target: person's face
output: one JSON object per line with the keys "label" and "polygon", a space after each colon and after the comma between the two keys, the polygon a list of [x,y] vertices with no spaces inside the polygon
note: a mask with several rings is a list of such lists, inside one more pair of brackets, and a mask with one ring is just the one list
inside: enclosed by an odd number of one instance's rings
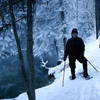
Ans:
{"label": "person's face", "polygon": [[76,33],[72,33],[72,37],[75,38],[79,35]]}

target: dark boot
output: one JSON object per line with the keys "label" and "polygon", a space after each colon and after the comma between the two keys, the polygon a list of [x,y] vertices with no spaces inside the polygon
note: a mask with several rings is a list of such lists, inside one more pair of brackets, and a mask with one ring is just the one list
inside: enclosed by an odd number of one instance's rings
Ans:
{"label": "dark boot", "polygon": [[74,80],[76,77],[77,76],[74,75],[70,76],[70,80]]}
{"label": "dark boot", "polygon": [[88,75],[87,62],[88,61],[84,61],[83,64],[83,68],[84,72],[83,73],[84,77],[90,76]]}
{"label": "dark boot", "polygon": [[83,64],[83,76],[86,77],[88,76],[88,72],[87,65],[87,59],[83,56],[81,56],[77,58],[78,61]]}
{"label": "dark boot", "polygon": [[70,79],[73,80],[76,78],[75,72],[75,68],[71,68],[71,72],[72,76],[71,75]]}

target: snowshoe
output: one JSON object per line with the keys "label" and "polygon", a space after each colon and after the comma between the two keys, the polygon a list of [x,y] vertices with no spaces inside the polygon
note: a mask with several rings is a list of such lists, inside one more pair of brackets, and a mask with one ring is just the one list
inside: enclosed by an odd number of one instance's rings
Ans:
{"label": "snowshoe", "polygon": [[79,73],[81,77],[87,80],[92,79],[90,78],[94,78],[93,77],[89,75],[85,76],[84,77],[83,72]]}
{"label": "snowshoe", "polygon": [[90,76],[89,74],[87,77],[83,77],[87,80],[88,80],[94,77]]}

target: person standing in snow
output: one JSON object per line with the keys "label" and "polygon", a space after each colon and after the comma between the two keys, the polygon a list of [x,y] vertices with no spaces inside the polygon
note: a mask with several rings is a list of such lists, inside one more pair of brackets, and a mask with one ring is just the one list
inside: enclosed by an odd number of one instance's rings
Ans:
{"label": "person standing in snow", "polygon": [[85,46],[83,40],[79,37],[78,36],[78,31],[75,27],[72,31],[71,36],[72,36],[67,42],[65,49],[64,58],[64,62],[66,59],[68,55],[69,59],[69,63],[71,71],[72,77],[71,75],[71,80],[74,80],[76,77],[75,72],[76,64],[75,63],[77,59],[80,63],[84,64],[83,65],[83,75],[86,79],[89,75],[88,76],[87,64],[87,60],[84,56]]}

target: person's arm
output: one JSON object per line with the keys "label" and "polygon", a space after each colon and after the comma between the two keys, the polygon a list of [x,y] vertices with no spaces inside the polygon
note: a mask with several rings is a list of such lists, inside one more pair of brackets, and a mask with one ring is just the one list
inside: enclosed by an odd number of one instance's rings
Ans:
{"label": "person's arm", "polygon": [[83,40],[81,38],[81,47],[82,45],[81,49],[82,55],[84,55],[85,49],[85,45]]}
{"label": "person's arm", "polygon": [[85,45],[83,39],[82,41],[82,46],[84,52],[85,50]]}
{"label": "person's arm", "polygon": [[64,51],[64,61],[65,61],[69,53],[69,42],[68,40]]}

